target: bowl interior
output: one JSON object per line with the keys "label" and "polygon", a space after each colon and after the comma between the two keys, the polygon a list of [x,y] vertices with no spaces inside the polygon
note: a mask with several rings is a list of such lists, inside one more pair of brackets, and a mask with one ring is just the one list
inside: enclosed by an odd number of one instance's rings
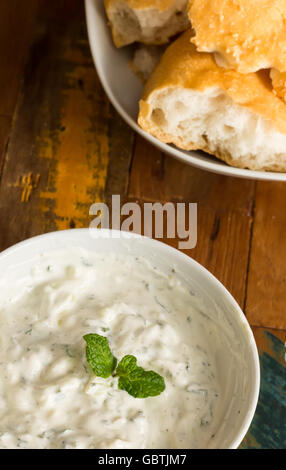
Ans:
{"label": "bowl interior", "polygon": [[[256,346],[251,330],[241,310],[227,290],[206,270],[190,258],[176,250],[160,242],[144,237],[128,235],[119,237],[119,232],[114,232],[107,230],[99,230],[91,232],[87,229],[75,229],[42,235],[23,242],[7,250],[0,255],[0,288],[6,284],[9,277],[19,279],[26,275],[41,256],[55,250],[72,246],[80,247],[93,252],[116,252],[123,255],[143,256],[161,271],[169,274],[173,268],[182,282],[192,293],[195,306],[199,301],[200,308],[209,316],[209,320],[216,323],[219,327],[219,346],[215,357],[222,396],[215,424],[216,432],[214,438],[209,441],[209,448],[236,448],[243,438],[251,422],[257,404],[259,385],[259,364]],[[17,289],[17,281],[14,288]]]}
{"label": "bowl interior", "polygon": [[137,124],[138,104],[142,91],[142,85],[140,81],[130,69],[129,63],[133,55],[134,47],[132,46],[117,49],[113,44],[107,20],[105,13],[103,0],[85,0],[87,25],[89,39],[91,50],[96,68],[103,87],[113,105],[125,121],[138,133],[157,147],[163,152],[171,155],[175,158],[193,166],[213,172],[232,176],[239,177],[263,180],[273,180],[286,181],[286,173],[281,173],[257,171],[235,168],[227,165],[223,162],[203,152],[197,151],[192,151],[188,152],[178,149],[173,146],[162,143],[157,139],[143,131]]}

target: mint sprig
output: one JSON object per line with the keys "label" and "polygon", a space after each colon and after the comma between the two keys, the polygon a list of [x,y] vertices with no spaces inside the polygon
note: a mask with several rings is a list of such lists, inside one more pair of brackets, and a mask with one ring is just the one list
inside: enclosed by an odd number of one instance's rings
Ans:
{"label": "mint sprig", "polygon": [[164,378],[157,373],[151,370],[147,371],[137,365],[137,360],[135,356],[131,355],[125,355],[118,364],[116,369],[117,360],[113,355],[109,346],[107,338],[100,335],[91,333],[83,337],[87,343],[86,350],[86,357],[87,361],[95,375],[106,378],[112,375],[119,377],[118,384],[118,388],[125,391],[135,398],[144,398],[156,396],[165,391],[165,383]]}
{"label": "mint sprig", "polygon": [[103,336],[96,334],[88,334],[83,337],[87,344],[86,349],[86,357],[87,361],[95,375],[100,377],[107,378],[112,374],[115,368],[117,363],[117,359],[113,355],[110,349],[107,338]]}
{"label": "mint sprig", "polygon": [[165,383],[163,377],[151,370],[147,371],[137,365],[137,359],[132,355],[126,355],[119,363],[116,370],[116,373],[119,377],[118,385],[119,389],[127,391],[131,395],[136,398],[145,398],[161,394],[165,389]]}

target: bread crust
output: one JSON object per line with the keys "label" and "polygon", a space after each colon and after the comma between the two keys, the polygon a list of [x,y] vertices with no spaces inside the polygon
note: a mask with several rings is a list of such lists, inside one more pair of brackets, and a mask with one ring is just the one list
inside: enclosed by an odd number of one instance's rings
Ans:
{"label": "bread crust", "polygon": [[[286,106],[272,91],[272,85],[267,70],[249,74],[240,74],[234,70],[222,69],[216,63],[212,54],[197,52],[194,45],[190,41],[193,33],[189,30],[181,35],[175,42],[168,47],[161,60],[146,84],[140,103],[138,122],[143,129],[165,143],[171,143],[184,150],[201,150],[213,155],[207,140],[204,146],[198,146],[195,142],[187,143],[173,135],[168,135],[152,123],[150,118],[152,94],[159,90],[174,88],[184,88],[202,92],[213,87],[217,87],[224,91],[227,96],[231,98],[233,102],[264,118],[271,123],[274,129],[286,135]],[[216,150],[215,156],[229,164],[237,167],[263,170],[286,171],[286,164],[280,162],[264,167],[256,164],[255,160],[245,163],[233,158],[229,153]]]}
{"label": "bread crust", "polygon": [[272,81],[273,88],[273,92],[281,99],[286,103],[286,72],[280,72],[276,69],[271,69],[270,73],[270,77]]}
{"label": "bread crust", "polygon": [[263,68],[275,68],[280,71],[286,71],[286,0],[189,0],[188,14],[196,34],[192,41],[200,51],[217,53],[218,64],[234,69],[242,73],[254,72]]}

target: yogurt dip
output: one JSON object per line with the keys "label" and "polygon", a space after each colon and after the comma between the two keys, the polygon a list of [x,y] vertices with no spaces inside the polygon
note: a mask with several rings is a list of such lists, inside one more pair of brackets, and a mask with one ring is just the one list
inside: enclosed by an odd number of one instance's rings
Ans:
{"label": "yogurt dip", "polygon": [[[180,282],[173,269],[169,274],[161,273],[142,258],[128,257],[112,253],[100,255],[77,248],[67,248],[43,256],[21,280],[8,276],[0,286],[0,448],[207,448],[215,434],[220,417],[219,411],[222,394],[216,360],[216,351],[220,337],[219,326],[201,309],[192,292]],[[104,379],[92,375],[86,361],[84,334],[97,333],[107,337],[113,354],[119,359],[128,354],[136,355],[139,366],[156,371],[165,378],[166,388],[160,396],[144,399],[136,399],[117,387],[117,378]]]}

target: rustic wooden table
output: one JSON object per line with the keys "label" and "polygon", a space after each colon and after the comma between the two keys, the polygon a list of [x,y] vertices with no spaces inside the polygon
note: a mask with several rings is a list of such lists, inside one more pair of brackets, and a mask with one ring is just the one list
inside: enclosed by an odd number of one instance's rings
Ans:
{"label": "rustic wooden table", "polygon": [[227,287],[242,307],[253,329],[260,353],[262,379],[259,403],[252,426],[242,444],[241,448],[284,448],[286,443],[285,418],[285,381],[286,277],[286,183],[256,182],[209,174],[185,165],[161,153],[133,133],[112,108],[99,82],[92,60],[87,39],[83,2],[79,0],[1,0],[0,5],[0,250],[24,239],[45,232],[76,227],[88,227],[90,222],[89,207],[95,201],[110,201],[111,194],[121,194],[121,200],[198,202],[198,246],[186,253],[206,267]]}

